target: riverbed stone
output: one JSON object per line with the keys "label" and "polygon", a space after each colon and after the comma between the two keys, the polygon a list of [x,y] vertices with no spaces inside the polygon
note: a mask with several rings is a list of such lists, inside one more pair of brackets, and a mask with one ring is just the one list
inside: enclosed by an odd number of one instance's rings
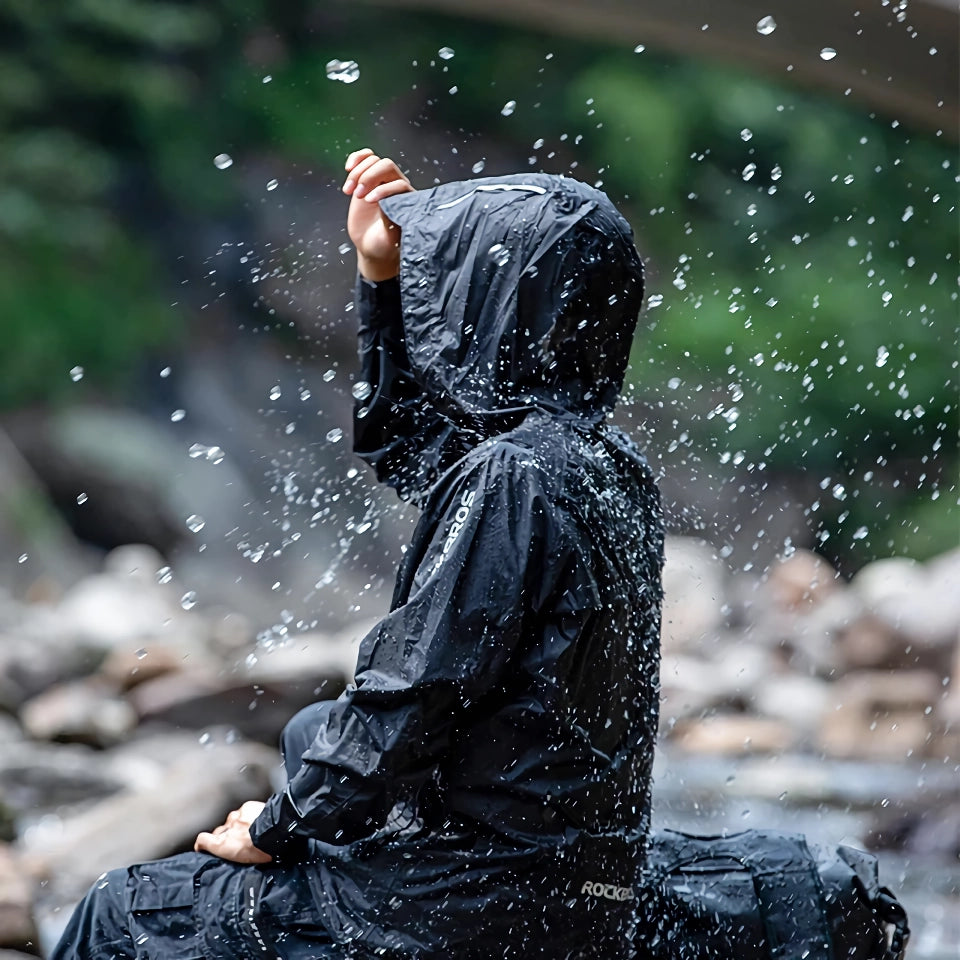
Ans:
{"label": "riverbed stone", "polygon": [[35,895],[35,884],[30,874],[15,851],[7,845],[0,843],[0,947],[22,949],[34,948],[37,941],[37,932],[33,917],[33,903]]}
{"label": "riverbed stone", "polygon": [[21,724],[28,735],[36,739],[84,743],[101,747],[122,741],[132,732],[138,721],[136,712],[126,700],[119,696],[116,689],[98,678],[85,678],[79,680],[53,686],[24,704],[19,713]]}
{"label": "riverbed stone", "polygon": [[662,624],[662,646],[666,651],[687,651],[707,641],[722,627],[724,620],[726,569],[709,544],[692,538],[669,537],[666,544],[666,561],[663,573],[664,597]]}
{"label": "riverbed stone", "polygon": [[723,755],[739,755],[757,753],[779,753],[790,749],[798,739],[796,733],[787,723],[774,719],[757,717],[745,714],[715,715],[714,716],[677,723],[672,741],[687,752]]}

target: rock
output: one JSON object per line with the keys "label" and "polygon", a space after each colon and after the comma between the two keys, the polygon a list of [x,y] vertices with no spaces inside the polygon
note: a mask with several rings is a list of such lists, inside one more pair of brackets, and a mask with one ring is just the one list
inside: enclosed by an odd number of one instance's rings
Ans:
{"label": "rock", "polygon": [[954,651],[952,668],[949,677],[949,682],[946,688],[949,692],[941,702],[938,712],[939,717],[945,726],[960,728],[960,641]]}
{"label": "rock", "polygon": [[10,847],[0,844],[0,947],[22,949],[34,947],[38,940],[33,918],[33,904],[35,893],[35,885],[28,871]]}
{"label": "rock", "polygon": [[696,753],[734,755],[756,753],[778,753],[788,750],[794,745],[796,738],[795,732],[783,721],[740,715],[718,715],[694,721],[687,721],[677,725],[673,741],[685,751]]}
{"label": "rock", "polygon": [[722,627],[724,619],[726,569],[708,544],[691,538],[670,537],[666,543],[666,561],[663,574],[664,594],[662,641],[664,650],[685,652],[701,643]]}
{"label": "rock", "polygon": [[791,610],[805,609],[816,605],[843,586],[838,573],[825,559],[810,551],[798,549],[789,557],[773,565],[767,572],[767,586],[773,599],[781,608]]}
{"label": "rock", "polygon": [[55,686],[29,701],[21,708],[20,719],[25,731],[34,739],[84,743],[96,746],[105,746],[119,742],[126,738],[137,724],[137,714],[127,701],[118,697],[115,690],[93,677]]}
{"label": "rock", "polygon": [[111,762],[109,755],[78,744],[62,745],[28,742],[0,745],[0,802],[23,817],[36,816],[61,805],[81,803],[103,798],[122,788],[125,783],[124,773]]}
{"label": "rock", "polygon": [[99,574],[84,579],[67,591],[59,605],[58,614],[71,628],[72,633],[84,643],[105,651],[126,641],[144,641],[159,636],[172,635],[175,627],[189,631],[191,627],[173,592],[157,584],[145,584],[136,577],[121,578],[111,574]]}
{"label": "rock", "polygon": [[[175,755],[173,762],[159,770],[159,780],[124,790],[74,815],[47,817],[26,831],[19,844],[25,854],[42,866],[49,879],[52,899],[65,904],[81,897],[98,874],[116,867],[152,860],[189,847],[197,834],[220,824],[227,813],[245,800],[266,797],[270,792],[269,772],[277,760],[276,752],[258,744],[241,742],[228,743],[225,736],[210,737],[203,746],[194,735],[172,734],[159,738],[167,743],[155,752]],[[147,757],[155,750],[150,740],[142,740],[136,745]]]}
{"label": "rock", "polygon": [[813,677],[794,674],[782,674],[768,677],[765,681],[757,685],[753,704],[762,715],[783,721],[793,729],[801,732],[806,736],[811,736],[819,729],[823,715],[831,699],[830,687],[825,681]]}
{"label": "rock", "polygon": [[956,590],[960,575],[960,551],[953,551],[925,565],[903,558],[891,558],[877,561],[866,566],[854,577],[851,586],[860,596],[869,611],[919,651],[950,649],[960,636],[960,590]]}
{"label": "rock", "polygon": [[872,613],[864,613],[839,632],[837,640],[837,651],[843,672],[867,668],[879,669],[892,668],[901,664],[904,658],[904,643],[895,630]]}
{"label": "rock", "polygon": [[933,736],[933,726],[930,714],[941,693],[940,681],[934,673],[922,670],[889,672],[864,670],[849,674],[835,683],[831,698],[836,706],[824,713],[819,735],[819,745],[824,752],[835,757],[886,759],[892,760],[926,753]]}
{"label": "rock", "polygon": [[214,724],[229,725],[244,736],[274,745],[283,727],[296,711],[317,700],[337,697],[344,687],[342,672],[332,676],[301,672],[288,678],[261,682],[247,679],[241,670],[238,674],[172,673],[139,685],[129,692],[130,700],[142,721],[155,721],[177,727],[199,729]]}
{"label": "rock", "polygon": [[168,674],[199,671],[203,673],[213,672],[215,668],[213,660],[195,643],[180,642],[175,638],[154,639],[143,643],[125,643],[111,650],[97,671],[101,678],[117,689],[128,690],[140,684]]}

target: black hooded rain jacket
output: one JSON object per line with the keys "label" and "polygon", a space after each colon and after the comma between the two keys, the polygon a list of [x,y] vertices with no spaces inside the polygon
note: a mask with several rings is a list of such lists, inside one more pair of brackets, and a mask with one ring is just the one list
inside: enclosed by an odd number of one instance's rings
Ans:
{"label": "black hooded rain jacket", "polygon": [[358,287],[362,376],[355,418],[355,448],[384,481],[421,506],[421,517],[399,573],[390,613],[362,642],[355,686],[326,708],[325,722],[285,793],[273,797],[251,831],[256,845],[281,860],[315,861],[303,872],[336,940],[377,955],[464,957],[623,957],[634,905],[633,879],[649,825],[651,767],[657,720],[663,526],[658,493],[646,462],[626,436],[606,422],[621,387],[642,296],[642,270],[629,227],[604,194],[579,182],[545,174],[448,183],[381,202],[383,210],[402,230],[400,279]]}

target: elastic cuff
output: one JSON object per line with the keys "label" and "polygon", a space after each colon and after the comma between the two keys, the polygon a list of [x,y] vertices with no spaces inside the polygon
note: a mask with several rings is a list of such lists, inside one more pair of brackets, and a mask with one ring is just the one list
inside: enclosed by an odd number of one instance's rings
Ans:
{"label": "elastic cuff", "polygon": [[401,305],[399,276],[380,282],[374,282],[358,274],[355,291],[355,299],[360,325],[369,329],[378,330],[393,325],[401,315]]}

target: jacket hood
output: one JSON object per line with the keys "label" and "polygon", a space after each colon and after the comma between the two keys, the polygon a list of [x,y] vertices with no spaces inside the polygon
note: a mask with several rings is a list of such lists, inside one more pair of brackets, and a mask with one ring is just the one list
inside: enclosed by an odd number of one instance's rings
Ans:
{"label": "jacket hood", "polygon": [[[459,455],[483,440],[512,428],[531,410],[598,420],[613,407],[620,391],[643,294],[643,268],[628,224],[604,193],[578,181],[546,174],[519,175],[454,182],[385,199],[380,205],[387,217],[400,226],[402,333],[410,375],[419,392],[417,416],[398,417],[419,436],[395,437],[406,453],[422,460],[416,471],[404,470],[421,492],[454,447]],[[385,480],[404,492],[391,469],[359,450]]]}

